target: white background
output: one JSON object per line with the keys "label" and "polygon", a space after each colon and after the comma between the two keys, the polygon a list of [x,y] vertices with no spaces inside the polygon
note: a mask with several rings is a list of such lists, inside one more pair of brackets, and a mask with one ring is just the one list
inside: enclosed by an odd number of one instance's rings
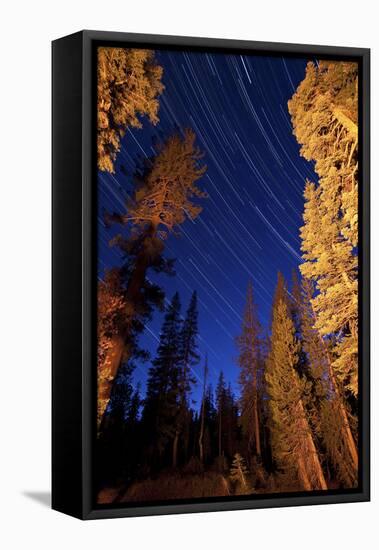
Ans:
{"label": "white background", "polygon": [[[56,549],[97,548],[186,549],[277,548],[281,550],[333,548],[350,549],[378,547],[378,439],[376,435],[379,403],[374,360],[372,364],[373,378],[373,502],[366,503],[282,509],[82,522],[50,510],[46,503],[50,482],[50,136],[50,41],[83,28],[92,29],[232,38],[269,41],[372,47],[372,151],[378,152],[377,114],[378,78],[378,22],[374,0],[287,0],[255,2],[251,0],[189,0],[97,1],[63,0],[59,2],[35,0],[21,2],[9,0],[2,3],[0,80],[0,193],[0,310],[1,314],[0,381],[1,420],[0,425],[0,543],[3,549],[23,548]],[[378,218],[377,156],[373,154],[372,178],[373,220],[373,353],[377,352],[375,338],[378,325],[378,285],[374,280],[377,266]]]}

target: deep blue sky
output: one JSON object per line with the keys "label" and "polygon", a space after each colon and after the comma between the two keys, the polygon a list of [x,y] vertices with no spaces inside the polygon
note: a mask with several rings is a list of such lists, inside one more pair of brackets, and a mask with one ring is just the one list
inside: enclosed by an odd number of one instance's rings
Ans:
{"label": "deep blue sky", "polygon": [[[300,263],[299,231],[302,221],[304,181],[307,177],[316,181],[312,166],[300,157],[298,145],[293,135],[287,103],[304,77],[307,59],[157,51],[156,57],[163,70],[164,91],[160,99],[159,122],[156,127],[143,118],[143,129],[126,131],[117,161],[115,174],[99,173],[98,181],[99,225],[99,277],[103,277],[104,269],[119,264],[120,258],[116,248],[110,249],[108,243],[111,237],[120,232],[120,225],[108,230],[103,224],[104,212],[123,212],[137,156],[151,156],[153,138],[159,139],[172,132],[175,126],[183,129],[189,126],[196,132],[198,146],[205,152],[204,161],[208,167],[206,174],[199,183],[210,197],[202,201],[203,211],[195,221],[187,220],[180,228],[180,237],[171,235],[166,242],[166,255],[176,258],[176,277],[160,275],[154,278],[166,291],[168,301],[179,290],[184,313],[193,290],[197,289],[199,301],[199,348],[202,356],[208,351],[211,383],[215,386],[221,368],[238,393],[235,337],[239,334],[248,282],[251,278],[261,324],[267,328],[278,269],[290,280],[292,269]],[[142,342],[154,357],[163,316],[156,312],[153,319],[147,326]],[[145,386],[149,363],[138,365],[134,378]],[[201,378],[202,361],[195,369]],[[193,394],[198,402],[199,387]],[[122,164],[127,174],[120,170]]]}

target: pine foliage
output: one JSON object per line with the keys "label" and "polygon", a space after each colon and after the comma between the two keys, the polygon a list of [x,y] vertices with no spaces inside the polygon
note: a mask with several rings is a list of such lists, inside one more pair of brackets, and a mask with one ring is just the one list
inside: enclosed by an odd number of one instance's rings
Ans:
{"label": "pine foliage", "polygon": [[142,126],[141,117],[145,116],[154,124],[158,123],[159,96],[164,88],[162,81],[163,69],[156,63],[153,50],[107,47],[98,47],[97,90],[97,130],[98,168],[103,171],[114,173],[114,163],[120,148],[120,141],[128,127],[138,128]]}
{"label": "pine foliage", "polygon": [[202,209],[193,199],[205,198],[208,196],[195,184],[206,172],[206,166],[201,163],[202,154],[195,144],[196,137],[192,129],[185,129],[183,137],[177,133],[170,136],[165,142],[156,144],[157,154],[152,158],[145,161],[136,180],[138,184],[134,198],[128,205],[125,222],[131,221],[135,226],[145,227],[149,225],[160,229],[160,234],[163,238],[176,227],[184,222],[188,218],[193,220],[199,215]]}
{"label": "pine foliage", "polygon": [[174,418],[175,430],[175,435],[173,453],[173,465],[176,466],[178,457],[178,445],[180,436],[182,441],[182,447],[185,452],[188,448],[188,438],[190,417],[189,406],[190,392],[196,381],[193,374],[194,368],[198,363],[200,359],[197,348],[198,325],[197,292],[193,292],[182,326],[179,338],[180,342],[180,353],[178,365],[178,370],[177,391],[178,395],[177,400],[177,410]]}
{"label": "pine foliage", "polygon": [[173,420],[177,411],[178,366],[180,359],[180,337],[181,325],[179,296],[176,292],[167,310],[162,328],[156,357],[153,361],[149,373],[146,396],[142,419],[145,426],[145,432],[149,442],[153,440],[159,456],[163,453],[174,436],[175,430]]}
{"label": "pine foliage", "polygon": [[333,335],[335,339],[333,367],[339,380],[347,392],[356,397],[358,392],[358,257],[357,253],[358,235],[358,69],[357,63],[324,62],[308,64],[305,78],[288,104],[296,137],[301,146],[301,153],[308,160],[315,161],[315,169],[319,177],[318,185],[307,181],[305,193],[304,225],[301,229],[302,248],[304,261],[300,268],[304,276],[316,282],[318,292],[312,301],[316,316],[315,325],[322,337]]}
{"label": "pine foliage", "polygon": [[[350,489],[358,485],[358,172],[358,66],[353,63],[321,61],[308,64],[305,77],[288,104],[294,130],[303,157],[313,162],[319,181],[305,181],[303,223],[300,232],[303,261],[300,266],[301,279],[295,271],[290,293],[280,272],[273,298],[270,329],[263,337],[250,281],[248,287],[240,334],[237,338],[240,396],[238,401],[218,364],[210,364],[219,374],[215,393],[209,383],[208,355],[202,358],[199,349],[198,295],[194,291],[185,314],[181,317],[181,301],[177,292],[166,307],[164,290],[150,278],[150,272],[173,274],[173,260],[165,258],[166,241],[187,219],[194,220],[201,213],[201,200],[207,196],[198,185],[206,169],[192,129],[174,133],[154,144],[152,156],[139,163],[134,178],[135,189],[130,193],[124,212],[108,216],[106,221],[119,223],[123,232],[111,241],[122,252],[123,262],[119,268],[107,271],[98,286],[98,448],[97,467],[98,485],[117,486],[118,498],[141,480],[144,487],[169,479],[170,494],[179,499],[174,489],[186,486],[193,496],[208,477],[218,482],[208,496],[223,495],[294,490],[318,491],[334,487]],[[98,168],[112,173],[122,137],[128,128],[141,126],[142,116],[157,124],[159,94],[163,92],[162,71],[150,50],[99,48],[98,85]],[[142,332],[157,308],[165,312],[156,351],[150,365],[145,396],[133,383],[133,373],[137,363],[151,359],[140,346]],[[200,404],[193,401],[195,371],[201,360],[204,365]]]}
{"label": "pine foliage", "polygon": [[249,492],[249,485],[248,478],[249,472],[246,466],[246,464],[244,459],[239,453],[235,453],[233,461],[230,470],[230,476],[231,480],[238,483],[244,492]]}
{"label": "pine foliage", "polygon": [[307,490],[327,488],[325,482],[304,408],[303,397],[305,389],[305,381],[298,376],[296,368],[299,359],[300,345],[295,335],[295,327],[291,317],[287,298],[281,277],[279,277],[276,295],[274,300],[271,335],[271,344],[265,374],[269,399],[273,457],[278,468],[286,474],[289,479],[294,478]]}

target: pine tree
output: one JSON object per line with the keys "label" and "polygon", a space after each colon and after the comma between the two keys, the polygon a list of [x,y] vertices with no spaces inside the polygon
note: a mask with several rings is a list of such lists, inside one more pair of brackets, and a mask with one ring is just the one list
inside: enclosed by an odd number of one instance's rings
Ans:
{"label": "pine tree", "polygon": [[235,453],[234,458],[230,471],[230,478],[235,482],[239,483],[242,489],[243,493],[247,493],[251,492],[247,478],[249,474],[245,461],[239,453]]}
{"label": "pine tree", "polygon": [[140,419],[140,411],[142,403],[140,382],[138,383],[132,395],[126,421],[125,433],[127,449],[126,468],[127,476],[131,479],[136,475],[141,458],[142,446],[142,437]]}
{"label": "pine tree", "polygon": [[120,148],[120,140],[125,134],[128,127],[141,128],[141,119],[144,115],[155,125],[158,121],[158,110],[159,106],[158,97],[162,92],[164,87],[161,81],[163,69],[156,63],[153,50],[107,47],[98,47],[97,80],[97,131],[98,169],[114,173],[114,163]]}
{"label": "pine tree", "polygon": [[175,425],[174,421],[178,406],[178,375],[179,363],[181,358],[180,351],[181,322],[180,313],[180,300],[177,292],[173,298],[167,310],[162,327],[156,356],[149,371],[146,396],[142,416],[143,429],[147,440],[148,454],[152,460],[155,456],[160,461],[167,450],[175,435]]}
{"label": "pine tree", "polygon": [[206,168],[201,162],[203,155],[195,144],[196,134],[190,129],[185,129],[183,137],[178,132],[171,135],[165,142],[156,144],[157,154],[150,159],[144,159],[136,178],[137,188],[134,199],[129,201],[126,215],[121,218],[124,223],[130,223],[141,228],[154,227],[164,239],[177,226],[183,223],[187,218],[194,219],[199,215],[202,209],[193,199],[207,198],[206,194],[197,187],[196,182],[204,175]]}
{"label": "pine tree", "polygon": [[203,373],[203,386],[201,406],[200,417],[199,443],[199,457],[202,464],[204,464],[204,436],[205,426],[206,404],[206,388],[208,372],[208,356],[206,356]]}
{"label": "pine tree", "polygon": [[[189,409],[188,396],[192,386],[196,381],[191,373],[191,369],[196,366],[200,358],[197,351],[198,321],[197,298],[196,292],[193,292],[189,306],[184,320],[180,337],[180,360],[178,378],[178,408],[175,420],[175,434],[173,446],[173,467],[177,467],[178,453],[178,445],[180,436],[183,438],[185,431],[188,433]],[[184,448],[188,448],[188,441],[183,441]]]}
{"label": "pine tree", "polygon": [[224,454],[228,459],[232,459],[236,448],[240,445],[239,415],[239,411],[237,401],[229,381],[226,391],[224,412],[225,412],[223,424],[224,428]]}
{"label": "pine tree", "polygon": [[107,365],[107,384],[103,386],[102,405],[104,411],[109,400],[112,383],[122,360],[127,360],[129,353],[128,347],[132,339],[135,328],[141,330],[151,312],[151,307],[162,299],[162,293],[158,287],[150,282],[147,276],[150,269],[156,272],[172,272],[172,264],[163,258],[164,240],[170,232],[185,221],[186,217],[193,219],[199,215],[201,207],[192,200],[206,196],[195,184],[202,177],[206,168],[200,164],[201,154],[195,145],[195,136],[192,131],[186,130],[183,138],[176,134],[163,143],[154,157],[146,161],[138,173],[138,185],[134,198],[127,203],[127,214],[108,216],[110,220],[132,228],[131,234],[127,238],[120,236],[114,241],[126,255],[126,261],[122,269],[124,292],[124,306],[120,323],[117,331],[110,340],[105,360]]}
{"label": "pine tree", "polygon": [[[132,364],[135,360],[146,361],[149,357],[148,352],[139,346],[139,336],[155,308],[162,309],[164,301],[164,294],[162,289],[146,277],[143,281],[140,293],[134,304],[134,313],[132,319],[130,319],[127,342],[124,342],[122,333],[130,314],[126,284],[134,270],[135,261],[141,251],[140,239],[130,239],[123,243],[124,261],[123,266],[106,272],[104,280],[99,283],[98,290],[98,381],[98,433],[100,432],[102,420],[109,400],[116,375],[113,360],[118,350],[120,361]],[[165,273],[172,276],[172,260],[167,260],[158,254],[151,262],[150,267],[158,273]]]}
{"label": "pine tree", "polygon": [[[358,297],[357,263],[358,259],[351,244],[341,237],[341,233],[334,221],[340,216],[337,211],[332,217],[332,209],[326,200],[322,189],[308,182],[304,194],[305,198],[304,225],[301,232],[303,256],[306,261],[300,268],[304,276],[316,282],[318,293],[312,300],[312,305],[316,315],[315,325],[321,336],[329,339],[331,335],[336,337],[336,344],[333,350],[334,359],[333,368],[336,376],[344,389],[344,393],[356,397],[358,390],[358,335],[357,331],[358,311],[357,301]],[[313,232],[318,229],[318,234]]]}
{"label": "pine tree", "polygon": [[218,431],[217,429],[218,437],[218,455],[220,460],[223,455],[223,428],[224,430],[223,421],[223,417],[225,416],[226,402],[226,388],[224,375],[222,370],[219,375],[218,381],[216,389],[216,405],[217,409]]}
{"label": "pine tree", "polygon": [[238,409],[230,384],[227,385],[225,379],[223,372],[221,370],[218,380],[216,391],[216,411],[217,417],[218,459],[220,469],[224,469],[227,460],[233,456],[237,444],[238,434]]}
{"label": "pine tree", "polygon": [[247,449],[249,453],[261,457],[261,451],[260,417],[259,413],[260,405],[260,399],[262,367],[262,358],[261,347],[260,328],[253,297],[252,283],[249,282],[247,293],[247,298],[243,320],[241,335],[237,339],[237,344],[239,351],[238,363],[240,368],[239,382],[241,387],[241,396],[240,400],[241,408],[241,421],[243,437],[247,442]]}
{"label": "pine tree", "polygon": [[302,286],[301,319],[301,327],[303,338],[303,347],[308,362],[307,377],[311,384],[308,407],[310,411],[310,417],[314,432],[324,448],[327,460],[331,463],[337,478],[345,487],[354,486],[357,482],[356,450],[346,406],[335,379],[328,348],[315,327],[315,316],[312,306],[312,301],[315,291],[313,282],[308,279],[303,279]]}
{"label": "pine tree", "polygon": [[312,305],[312,300],[314,296],[314,284],[311,280],[302,278],[301,286],[299,283],[300,292],[296,291],[296,302],[300,326],[301,340],[301,347],[304,358],[301,372],[304,376],[309,384],[309,388],[307,404],[314,433],[317,434],[318,438],[322,437],[322,429],[320,425],[320,409],[323,402],[329,398],[331,388],[329,379],[327,354],[325,345],[317,330],[314,326],[315,320]]}
{"label": "pine tree", "polygon": [[133,428],[138,425],[140,409],[142,404],[141,393],[141,385],[139,381],[132,395],[130,407],[128,417],[128,424]]}
{"label": "pine tree", "polygon": [[211,385],[209,384],[205,392],[204,407],[204,436],[203,440],[204,456],[204,463],[210,463],[217,454],[218,444],[217,430],[218,422],[217,413],[214,402],[214,394]]}
{"label": "pine tree", "polygon": [[316,282],[318,292],[312,301],[316,317],[315,326],[323,338],[333,336],[335,340],[332,366],[345,394],[357,398],[358,389],[358,207],[358,65],[354,63],[339,63],[323,61],[316,65],[312,63],[308,64],[305,78],[288,104],[296,137],[301,146],[301,153],[308,160],[315,161],[315,170],[319,177],[319,185],[308,182],[305,189],[304,225],[301,230],[302,247],[304,262],[301,266],[302,274]]}
{"label": "pine tree", "polygon": [[297,270],[293,269],[292,272],[292,286],[290,295],[289,306],[290,311],[293,321],[295,330],[295,334],[296,338],[300,341],[302,337],[301,321],[302,313],[301,309],[302,303],[302,288],[300,280],[298,274]]}
{"label": "pine tree", "polygon": [[298,361],[300,347],[295,335],[295,328],[290,312],[283,278],[279,276],[273,307],[270,349],[265,374],[269,399],[271,431],[273,456],[278,468],[285,473],[288,479],[297,479],[305,490],[323,489],[327,488],[317,452],[306,416],[303,402],[304,382],[300,379],[296,369]]}
{"label": "pine tree", "polygon": [[[319,177],[318,185],[307,181],[305,189],[304,225],[301,229],[302,248],[304,261],[300,268],[303,276],[316,284],[316,291],[311,301],[314,317],[314,326],[323,340],[327,355],[329,375],[336,414],[332,415],[326,410],[324,416],[337,428],[327,433],[329,448],[340,449],[333,453],[335,466],[341,475],[341,468],[336,465],[343,462],[348,452],[347,468],[343,478],[356,479],[358,470],[358,455],[352,428],[357,424],[358,368],[358,128],[358,67],[356,63],[321,62],[316,65],[308,63],[306,75],[289,104],[295,135],[302,147],[301,152],[304,157],[315,162],[315,170]],[[343,434],[343,446],[339,444],[338,431]]]}

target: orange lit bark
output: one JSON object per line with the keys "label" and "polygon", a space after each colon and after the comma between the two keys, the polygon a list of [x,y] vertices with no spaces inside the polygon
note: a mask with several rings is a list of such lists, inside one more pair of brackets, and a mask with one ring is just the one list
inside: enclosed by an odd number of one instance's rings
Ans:
{"label": "orange lit bark", "polygon": [[[341,417],[341,431],[350,455],[355,477],[357,476],[358,470],[358,455],[356,445],[351,430],[345,407],[337,383],[329,354],[324,341],[319,334],[319,339],[322,347],[324,350],[328,364],[328,369],[330,381],[337,401],[337,407]],[[315,322],[316,317],[312,307],[312,316]]]}
{"label": "orange lit bark", "polygon": [[256,372],[255,374],[255,380],[254,385],[255,383],[254,394],[254,430],[255,442],[256,452],[257,458],[261,456],[260,434],[259,420],[258,409],[258,394],[256,384]]}
{"label": "orange lit bark", "polygon": [[328,488],[325,479],[321,466],[318,455],[306,417],[302,400],[300,400],[298,404],[300,423],[300,428],[305,436],[305,443],[303,449],[303,456],[299,456],[299,469],[302,479],[304,476],[307,478],[306,485],[310,484],[311,488],[306,490],[317,489],[325,490]]}
{"label": "orange lit bark", "polygon": [[134,270],[131,276],[127,287],[125,300],[126,304],[125,309],[125,318],[123,326],[119,333],[112,338],[110,348],[106,356],[105,361],[108,371],[108,376],[106,381],[102,381],[98,388],[98,402],[101,406],[103,416],[109,401],[113,384],[122,361],[125,357],[125,350],[131,335],[132,322],[136,313],[136,308],[141,298],[141,289],[145,280],[147,270],[154,256],[154,245],[153,241],[156,236],[156,225],[150,224],[145,234],[144,245],[136,261]]}
{"label": "orange lit bark", "polygon": [[341,415],[342,423],[342,432],[344,436],[351,458],[353,466],[357,476],[358,468],[358,455],[356,446],[351,430],[345,407],[336,382],[335,377],[331,363],[328,354],[328,359],[329,373],[331,381],[336,397],[339,411]]}

